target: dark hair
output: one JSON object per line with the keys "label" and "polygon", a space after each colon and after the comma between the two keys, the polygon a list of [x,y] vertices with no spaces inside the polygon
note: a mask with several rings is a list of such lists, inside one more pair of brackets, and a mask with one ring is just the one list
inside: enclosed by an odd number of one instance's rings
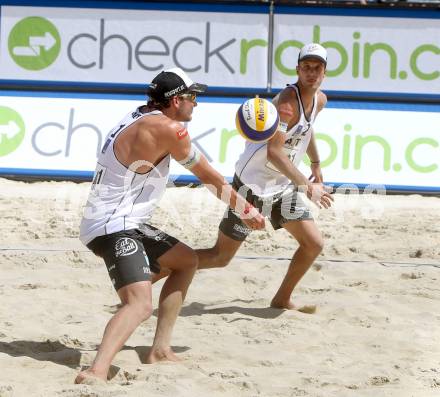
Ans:
{"label": "dark hair", "polygon": [[147,106],[154,109],[161,110],[170,107],[170,99],[172,98],[167,99],[155,100],[154,98],[150,97],[147,103]]}

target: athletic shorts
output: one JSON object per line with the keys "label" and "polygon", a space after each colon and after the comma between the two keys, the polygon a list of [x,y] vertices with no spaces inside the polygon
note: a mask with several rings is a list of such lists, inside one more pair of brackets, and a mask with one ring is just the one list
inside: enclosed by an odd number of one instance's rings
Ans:
{"label": "athletic shorts", "polygon": [[160,272],[159,258],[176,245],[180,241],[175,238],[150,225],[143,225],[142,230],[136,229],[116,232],[111,234],[97,237],[90,242],[87,246],[94,254],[104,259],[109,275],[116,291],[125,286],[140,281],[151,281],[151,272],[158,273]]}
{"label": "athletic shorts", "polygon": [[[256,207],[264,216],[268,217],[272,225],[275,230],[280,229],[282,225],[293,220],[308,220],[313,218],[309,209],[305,204],[297,192],[292,189],[287,190],[281,194],[267,198],[262,198],[254,194],[250,188],[243,184],[235,173],[232,185],[234,189]],[[252,230],[246,226],[235,212],[229,207],[225,213],[223,218],[219,226],[220,231],[229,237],[237,241],[244,241]]]}

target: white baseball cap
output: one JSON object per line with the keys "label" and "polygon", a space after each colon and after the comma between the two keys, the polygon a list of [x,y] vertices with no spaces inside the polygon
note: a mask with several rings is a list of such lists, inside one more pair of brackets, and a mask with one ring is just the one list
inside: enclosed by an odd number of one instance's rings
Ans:
{"label": "white baseball cap", "polygon": [[319,44],[315,43],[311,43],[306,45],[300,50],[300,52],[298,58],[298,63],[306,59],[315,59],[319,60],[325,64],[326,66],[327,62],[327,53],[326,49]]}

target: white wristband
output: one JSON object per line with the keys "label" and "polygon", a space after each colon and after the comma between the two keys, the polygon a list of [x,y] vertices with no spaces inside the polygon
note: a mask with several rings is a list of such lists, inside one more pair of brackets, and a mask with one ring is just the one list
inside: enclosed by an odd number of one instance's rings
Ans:
{"label": "white wristband", "polygon": [[179,165],[180,164],[187,169],[190,169],[194,167],[199,161],[201,157],[201,154],[199,150],[192,144],[191,145],[190,151],[187,157],[181,160],[178,160]]}

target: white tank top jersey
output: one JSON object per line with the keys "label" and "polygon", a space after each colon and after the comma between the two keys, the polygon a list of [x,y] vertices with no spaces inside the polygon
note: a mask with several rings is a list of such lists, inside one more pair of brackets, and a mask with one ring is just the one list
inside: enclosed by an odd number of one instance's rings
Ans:
{"label": "white tank top jersey", "polygon": [[[267,143],[254,143],[247,141],[243,152],[240,156],[235,166],[235,170],[237,175],[243,183],[251,188],[254,194],[263,197],[271,196],[280,193],[293,183],[276,168],[267,158]],[[296,85],[288,85],[295,90],[297,96],[300,116],[299,121],[285,133],[285,141],[283,149],[295,166],[299,165],[306,151],[310,141],[312,130],[311,128],[316,116],[317,106],[317,94],[314,94],[312,110],[310,116],[310,120],[306,117],[299,90]]]}
{"label": "white tank top jersey", "polygon": [[134,163],[129,169],[119,162],[114,153],[114,143],[117,137],[121,134],[131,125],[143,117],[149,117],[153,115],[162,114],[159,110],[148,113],[141,113],[140,108],[128,114],[107,136],[105,143],[99,155],[93,181],[80,226],[80,239],[84,244],[88,244],[96,237],[120,231],[138,228],[150,218],[165,190],[169,174],[170,155],[166,156],[148,172],[141,174],[134,171],[143,165],[149,165],[142,161]]}

